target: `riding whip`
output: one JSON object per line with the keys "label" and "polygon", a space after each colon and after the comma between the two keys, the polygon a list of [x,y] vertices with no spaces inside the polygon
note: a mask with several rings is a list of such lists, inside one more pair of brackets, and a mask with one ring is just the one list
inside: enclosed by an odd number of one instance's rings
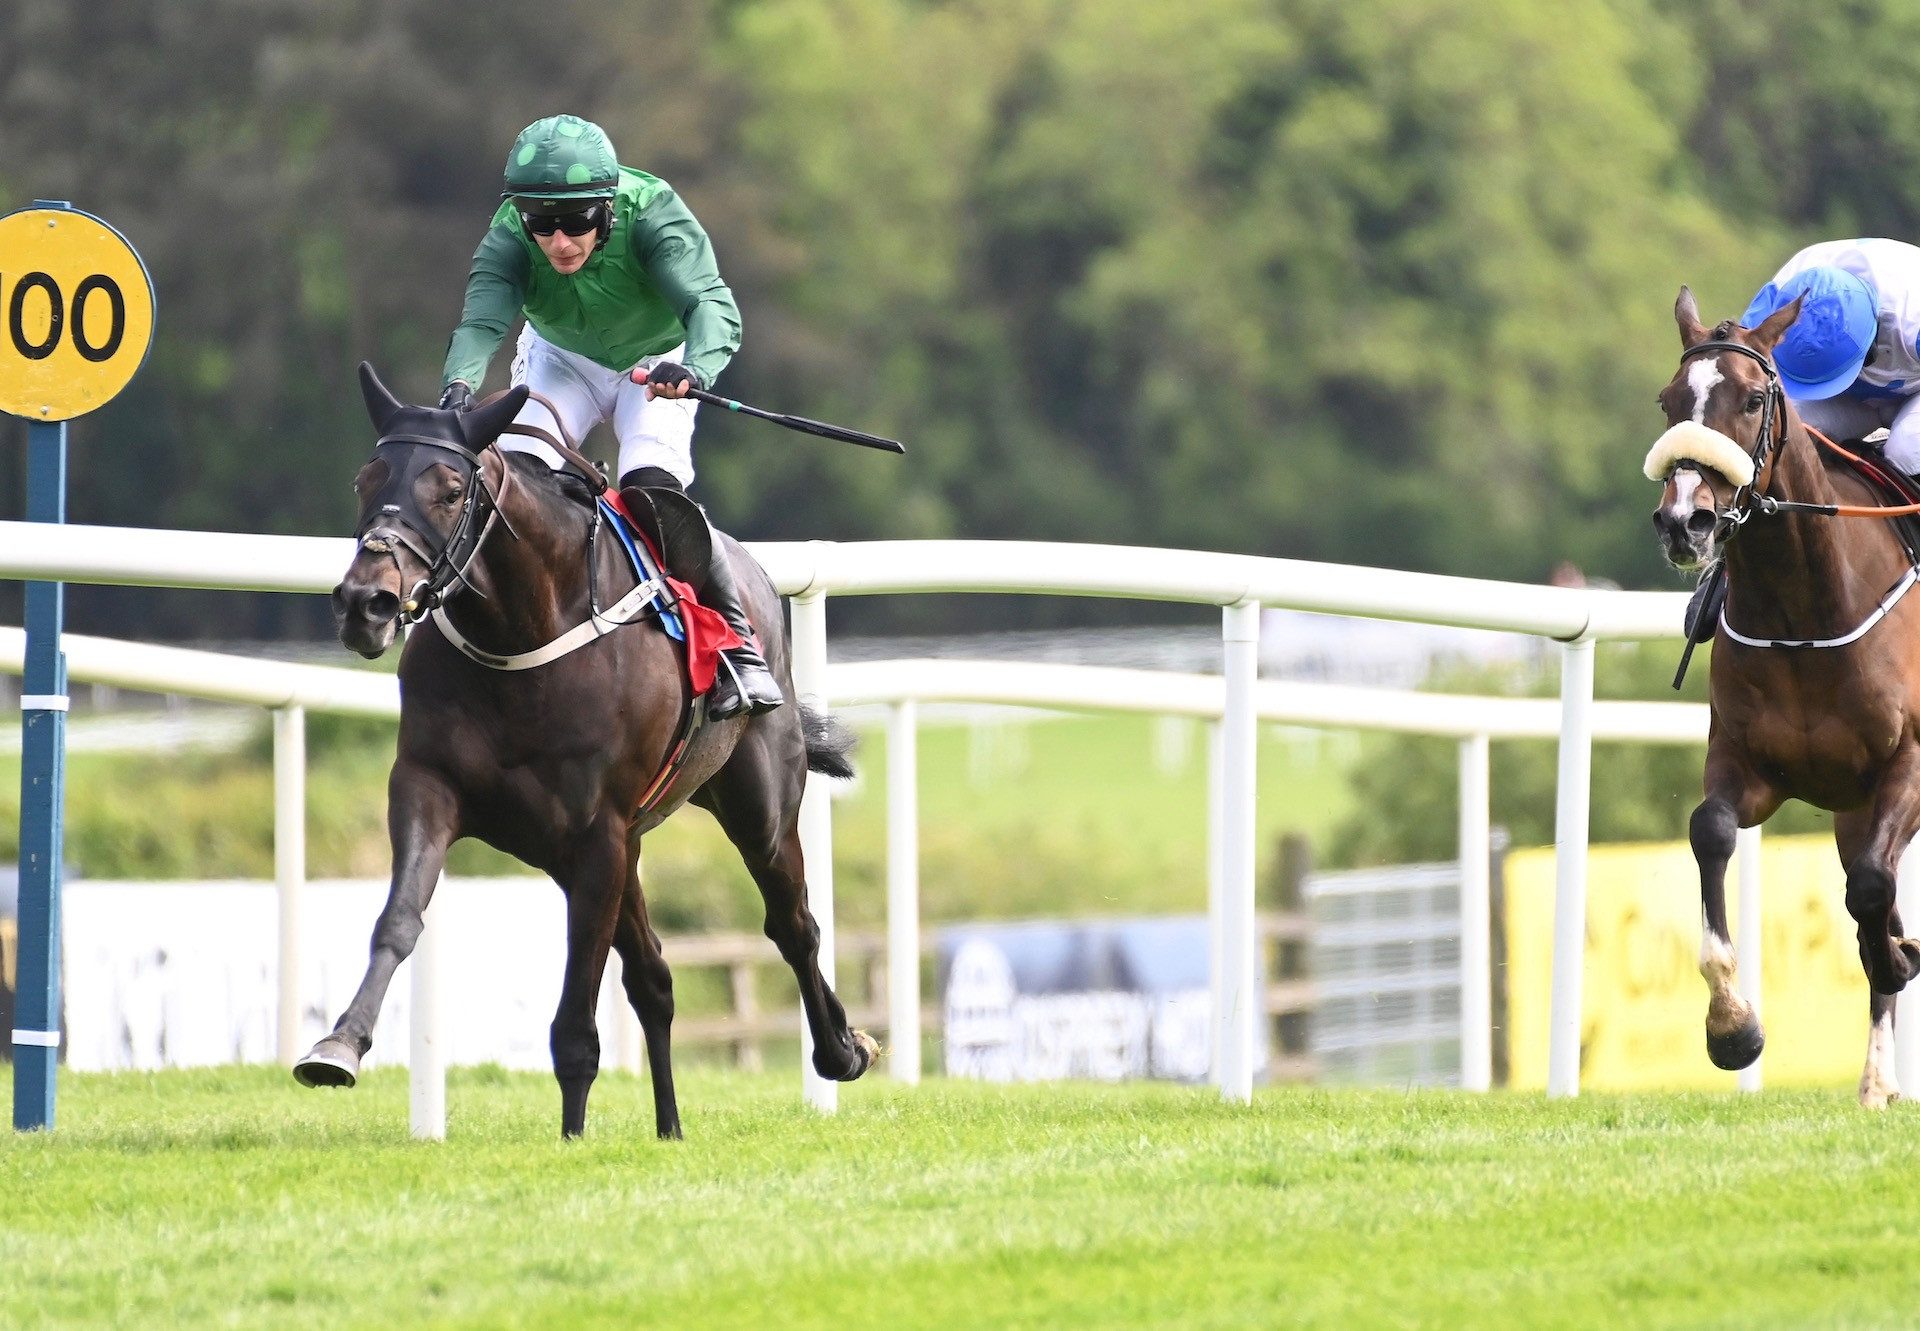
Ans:
{"label": "riding whip", "polygon": [[689,387],[688,396],[706,403],[777,424],[793,430],[897,454],[905,454],[904,445],[898,441],[798,416],[766,411],[696,387]]}

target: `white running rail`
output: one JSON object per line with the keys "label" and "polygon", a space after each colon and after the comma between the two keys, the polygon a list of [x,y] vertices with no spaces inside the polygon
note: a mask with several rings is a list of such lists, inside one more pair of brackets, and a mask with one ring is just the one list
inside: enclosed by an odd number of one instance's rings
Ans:
{"label": "white running rail", "polygon": [[[1219,605],[1223,609],[1223,680],[1191,687],[1219,689],[1226,758],[1220,769],[1215,936],[1234,949],[1251,935],[1253,766],[1248,734],[1268,689],[1252,680],[1247,626],[1263,606],[1527,633],[1563,642],[1563,696],[1554,709],[1561,753],[1555,936],[1576,940],[1584,929],[1587,754],[1607,706],[1592,703],[1591,643],[1612,638],[1678,638],[1684,595],[1548,587],[1240,555],[1113,546],[973,541],[761,543],[750,546],[784,594],[795,597],[795,652],[800,692],[830,702],[834,690],[822,673],[827,602],[831,596],[916,592],[985,592],[1118,597]],[[318,592],[329,591],[353,554],[351,540],[0,522],[0,577],[151,586]],[[1578,962],[1556,967],[1550,1095],[1577,1093]],[[1252,1004],[1244,990],[1223,995],[1216,1018],[1235,1013],[1234,1030],[1215,1032],[1231,1063],[1223,1095],[1245,1101],[1251,1088],[1231,1056],[1242,1047]],[[1432,701],[1372,702],[1326,694],[1320,701],[1350,717],[1399,706],[1401,721],[1440,714]],[[805,818],[806,857],[816,866],[831,866],[829,813]],[[1637,738],[1659,741],[1682,736],[1655,732],[1672,714],[1636,713]],[[1522,733],[1454,720],[1458,737]],[[805,1072],[808,1101],[830,1109],[833,1089],[816,1085]],[[830,928],[830,889],[815,899]],[[69,639],[70,670],[80,679],[79,653]],[[1539,700],[1513,700],[1516,707],[1539,713]],[[1686,739],[1696,743],[1704,724],[1695,720]]]}

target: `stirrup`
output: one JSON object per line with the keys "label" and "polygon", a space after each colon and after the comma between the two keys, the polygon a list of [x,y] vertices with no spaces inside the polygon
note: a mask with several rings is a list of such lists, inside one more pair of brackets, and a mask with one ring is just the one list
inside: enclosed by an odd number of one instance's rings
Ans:
{"label": "stirrup", "polygon": [[[721,720],[744,714],[760,714],[784,705],[784,696],[765,665],[750,648],[736,648],[720,652],[714,682],[707,695],[707,714],[710,719]],[[736,660],[736,656],[747,656],[747,661]]]}

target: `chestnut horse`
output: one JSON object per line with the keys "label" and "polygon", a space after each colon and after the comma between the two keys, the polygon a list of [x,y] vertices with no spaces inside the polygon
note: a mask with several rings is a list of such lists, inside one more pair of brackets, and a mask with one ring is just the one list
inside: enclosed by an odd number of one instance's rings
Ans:
{"label": "chestnut horse", "polygon": [[[374,929],[366,978],[336,1026],[294,1069],[304,1085],[353,1085],[394,969],[411,953],[451,842],[473,836],[551,875],[566,895],[567,963],[550,1041],[566,1136],[580,1135],[600,1053],[595,1006],[610,948],[620,953],[623,985],[644,1031],[659,1136],[681,1136],[670,1063],[672,980],[647,912],[638,869],[641,837],[686,802],[711,811],[743,858],[766,903],[765,929],[797,977],[821,1076],[850,1082],[872,1065],[878,1046],[849,1022],[817,966],[819,931],[808,906],[797,815],[807,770],[850,776],[845,742],[795,700],[781,602],[763,568],[729,540],[742,600],[790,705],[758,715],[694,726],[671,767],[694,698],[674,642],[649,623],[607,624],[610,607],[639,584],[618,543],[601,532],[600,484],[491,447],[528,398],[524,386],[466,414],[401,404],[362,364],[361,387],[380,442],[353,484],[361,505],[355,557],[332,597],[342,643],[372,659],[385,652],[403,618],[420,621],[400,659],[402,710],[388,812],[393,862],[390,895]],[[432,605],[481,656],[499,663],[576,632],[585,645],[529,668],[494,668],[459,650],[426,611]]]}
{"label": "chestnut horse", "polygon": [[1864,480],[1827,458],[1784,395],[1770,353],[1800,312],[1798,300],[1750,330],[1729,321],[1703,327],[1692,295],[1684,286],[1674,309],[1683,347],[1679,370],[1658,396],[1671,427],[1648,456],[1647,472],[1666,486],[1653,520],[1670,563],[1687,570],[1725,560],[1728,594],[1713,640],[1710,679],[1711,724],[1701,803],[1691,817],[1690,840],[1699,868],[1704,918],[1700,968],[1711,992],[1705,1027],[1709,1057],[1721,1069],[1745,1068],[1759,1056],[1765,1041],[1757,1013],[1735,990],[1736,958],[1726,919],[1724,880],[1738,828],[1761,824],[1789,797],[1829,811],[1869,991],[1870,1028],[1859,1103],[1879,1109],[1900,1095],[1893,1067],[1894,997],[1920,969],[1920,943],[1904,937],[1895,899],[1896,868],[1920,820],[1920,599],[1901,600],[1913,581],[1912,560],[1895,530],[1885,521],[1853,520],[1818,511],[1833,506],[1873,507],[1885,502]]}

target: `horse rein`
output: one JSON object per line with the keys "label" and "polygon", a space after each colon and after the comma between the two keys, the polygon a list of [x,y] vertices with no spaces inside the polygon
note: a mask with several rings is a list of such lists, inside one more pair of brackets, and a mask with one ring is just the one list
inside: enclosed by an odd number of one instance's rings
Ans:
{"label": "horse rein", "polygon": [[[1920,504],[1889,506],[1836,505],[1779,499],[1757,489],[1762,471],[1775,446],[1773,426],[1777,416],[1785,433],[1786,399],[1772,358],[1739,342],[1717,339],[1700,343],[1682,352],[1681,364],[1705,352],[1733,351],[1759,363],[1767,379],[1763,420],[1751,454],[1754,480],[1739,488],[1715,524],[1714,539],[1716,546],[1757,515],[1803,513],[1816,516],[1892,518],[1920,513]],[[1885,594],[1865,619],[1848,633],[1825,639],[1767,639],[1753,637],[1734,630],[1722,605],[1718,626],[1734,641],[1754,648],[1836,648],[1851,645],[1879,623],[1920,579],[1920,566],[1910,560],[1904,576]],[[1876,469],[1803,421],[1802,428],[1820,445],[1871,475]],[[1679,689],[1696,641],[1689,636],[1673,686]]]}

